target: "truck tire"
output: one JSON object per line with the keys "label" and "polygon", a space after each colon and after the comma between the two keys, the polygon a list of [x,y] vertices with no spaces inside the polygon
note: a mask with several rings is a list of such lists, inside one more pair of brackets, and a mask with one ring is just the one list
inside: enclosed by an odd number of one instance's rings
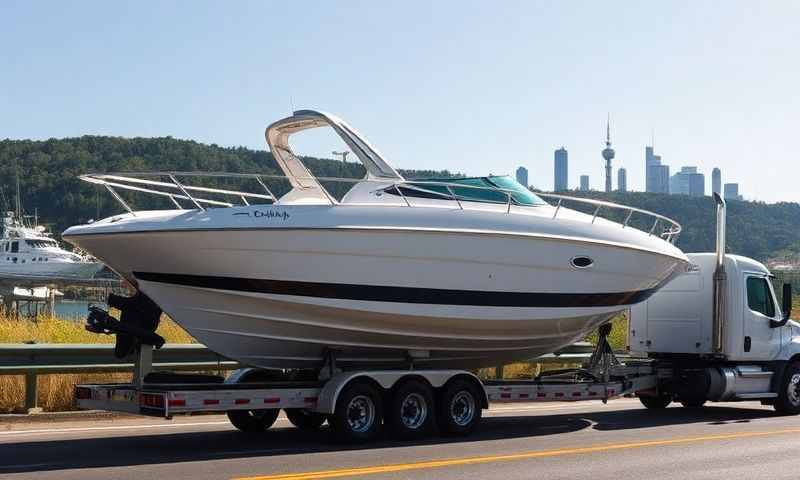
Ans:
{"label": "truck tire", "polygon": [[649,409],[657,410],[666,408],[670,404],[672,400],[671,396],[662,394],[657,396],[648,396],[644,395],[638,397],[643,406]]}
{"label": "truck tire", "polygon": [[430,435],[435,424],[435,407],[433,391],[429,384],[423,381],[412,379],[401,383],[393,389],[390,395],[385,416],[385,420],[392,437],[403,440],[419,439]]}
{"label": "truck tire", "polygon": [[337,399],[334,413],[328,417],[328,421],[335,438],[339,441],[350,443],[363,443],[373,440],[380,434],[382,427],[383,413],[381,392],[373,385],[364,381],[355,380],[343,389]]}
{"label": "truck tire", "polygon": [[786,368],[784,372],[784,377],[781,383],[781,386],[778,392],[778,397],[775,399],[774,408],[777,412],[783,415],[795,415],[800,413],[800,362],[791,362]]}
{"label": "truck tire", "polygon": [[326,420],[326,415],[306,409],[300,408],[292,408],[290,409],[285,409],[284,411],[289,421],[296,427],[301,430],[310,431],[318,431]]}
{"label": "truck tire", "polygon": [[475,382],[462,378],[457,378],[446,384],[441,392],[438,407],[437,421],[441,434],[449,436],[465,436],[472,432],[480,421],[482,413],[481,402],[481,392]]}
{"label": "truck tire", "polygon": [[233,410],[227,412],[228,419],[236,428],[243,432],[250,433],[261,433],[267,431],[275,422],[279,414],[280,410],[276,409],[263,409],[261,410]]}

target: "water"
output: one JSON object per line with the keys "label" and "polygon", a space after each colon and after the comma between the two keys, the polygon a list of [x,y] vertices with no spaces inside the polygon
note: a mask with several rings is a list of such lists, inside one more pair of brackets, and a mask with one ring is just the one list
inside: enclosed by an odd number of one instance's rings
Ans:
{"label": "water", "polygon": [[88,312],[88,307],[90,304],[99,306],[106,309],[106,305],[101,302],[92,302],[80,300],[63,300],[55,303],[55,315],[62,318],[79,321],[83,321],[86,317]]}

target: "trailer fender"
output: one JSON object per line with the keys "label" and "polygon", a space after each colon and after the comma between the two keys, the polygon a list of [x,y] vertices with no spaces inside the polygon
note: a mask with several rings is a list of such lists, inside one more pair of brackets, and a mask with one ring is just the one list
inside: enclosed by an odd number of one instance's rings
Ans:
{"label": "trailer fender", "polygon": [[358,379],[366,379],[385,390],[389,390],[398,382],[407,377],[419,377],[425,379],[434,388],[439,388],[443,386],[451,379],[456,376],[470,376],[480,386],[484,396],[484,406],[488,405],[488,397],[478,377],[468,371],[454,370],[414,371],[367,371],[345,372],[335,375],[326,382],[319,394],[315,411],[324,414],[333,414],[335,409],[339,394],[351,382]]}

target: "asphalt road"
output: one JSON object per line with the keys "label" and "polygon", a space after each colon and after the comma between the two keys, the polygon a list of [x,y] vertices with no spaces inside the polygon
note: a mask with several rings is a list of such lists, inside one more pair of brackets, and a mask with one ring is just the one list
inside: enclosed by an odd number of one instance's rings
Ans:
{"label": "asphalt road", "polygon": [[714,404],[702,409],[669,408],[662,411],[647,411],[634,399],[620,399],[605,405],[593,402],[498,406],[486,413],[480,429],[467,439],[433,439],[417,444],[385,440],[361,447],[344,447],[332,443],[324,431],[312,435],[293,429],[283,417],[268,433],[254,437],[238,433],[222,416],[185,417],[170,421],[133,417],[67,421],[12,422],[0,420],[0,478],[73,479],[224,479],[257,478],[265,480],[343,478],[384,479],[574,479],[761,479],[797,478],[800,447],[800,417],[780,417],[758,403]]}

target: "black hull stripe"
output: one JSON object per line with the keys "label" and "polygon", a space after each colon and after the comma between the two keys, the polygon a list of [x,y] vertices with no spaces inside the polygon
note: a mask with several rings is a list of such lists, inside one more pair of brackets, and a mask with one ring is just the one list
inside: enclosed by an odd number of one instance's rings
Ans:
{"label": "black hull stripe", "polygon": [[656,289],[609,293],[562,293],[506,292],[463,290],[329,283],[276,280],[145,272],[133,272],[134,276],[139,280],[178,285],[223,290],[349,300],[420,304],[507,307],[531,307],[554,308],[587,307],[604,307],[628,305],[644,301],[655,293]]}

